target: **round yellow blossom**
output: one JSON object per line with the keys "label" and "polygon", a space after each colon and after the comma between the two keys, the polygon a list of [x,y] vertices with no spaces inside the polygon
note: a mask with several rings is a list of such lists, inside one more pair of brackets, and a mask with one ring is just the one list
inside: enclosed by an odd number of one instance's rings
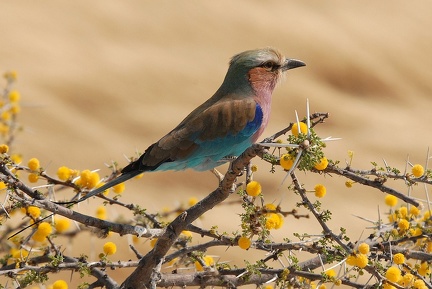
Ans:
{"label": "round yellow blossom", "polygon": [[52,233],[52,229],[51,225],[47,222],[41,222],[38,226],[37,233],[47,236]]}
{"label": "round yellow blossom", "polygon": [[21,97],[20,93],[16,90],[12,90],[11,92],[10,90],[8,97],[9,97],[9,101],[12,102],[17,102],[19,101]]}
{"label": "round yellow blossom", "polygon": [[385,274],[385,277],[390,281],[396,283],[402,278],[400,269],[396,267],[392,266],[393,267],[388,268]]}
{"label": "round yellow blossom", "polygon": [[384,283],[386,284],[383,284],[382,289],[395,289],[397,288],[392,285],[388,283]]}
{"label": "round yellow blossom", "polygon": [[319,289],[327,289],[326,285],[325,284],[321,284],[318,288]]}
{"label": "round yellow blossom", "polygon": [[181,233],[182,235],[188,238],[192,238],[192,232],[187,230],[183,230]]}
{"label": "round yellow blossom", "polygon": [[40,164],[38,159],[36,158],[31,158],[28,163],[28,166],[30,170],[35,171],[39,169],[40,168]]}
{"label": "round yellow blossom", "polygon": [[280,164],[284,170],[290,170],[292,168],[294,161],[290,154],[283,154],[280,158]]}
{"label": "round yellow blossom", "polygon": [[356,256],[354,255],[349,255],[346,259],[346,263],[351,266],[355,266],[356,258]]}
{"label": "round yellow blossom", "polygon": [[251,182],[247,184],[246,189],[247,195],[255,197],[262,193],[262,188],[260,183],[256,181],[251,181]]}
{"label": "round yellow blossom", "polygon": [[114,186],[113,185],[113,189],[114,193],[119,194],[123,193],[123,192],[125,189],[125,183],[123,182],[118,184]]}
{"label": "round yellow blossom", "polygon": [[397,197],[396,197],[392,195],[389,194],[385,196],[385,204],[391,207],[392,207],[396,206],[398,201]]}
{"label": "round yellow blossom", "polygon": [[58,233],[62,233],[68,230],[70,226],[70,220],[65,218],[61,218],[61,219],[56,218],[55,221],[55,228]]}
{"label": "round yellow blossom", "polygon": [[340,279],[338,279],[334,281],[334,283],[337,287],[338,286],[342,285],[342,280]]}
{"label": "round yellow blossom", "polygon": [[423,234],[423,232],[421,228],[417,227],[415,228],[411,228],[409,231],[410,235],[413,236],[419,236]]}
{"label": "round yellow blossom", "polygon": [[425,173],[423,166],[419,164],[415,164],[412,168],[412,174],[416,177],[418,178],[424,175],[424,171]]}
{"label": "round yellow blossom", "polygon": [[276,214],[279,219],[277,223],[275,224],[275,228],[276,230],[281,228],[283,226],[284,222],[284,216],[280,213],[278,213]]}
{"label": "round yellow blossom", "polygon": [[0,154],[4,154],[8,152],[9,148],[8,145],[4,144],[1,144],[0,147]]}
{"label": "round yellow blossom", "polygon": [[403,219],[399,221],[398,226],[400,229],[405,231],[406,230],[410,227],[410,223],[407,220]]}
{"label": "round yellow blossom", "polygon": [[58,280],[53,283],[53,289],[68,289],[68,284],[63,280]]}
{"label": "round yellow blossom", "polygon": [[299,132],[299,125],[300,127],[300,133],[305,134],[307,134],[308,130],[308,128],[306,124],[302,122],[294,123],[291,129],[291,131],[294,136],[298,136]]}
{"label": "round yellow blossom", "polygon": [[355,266],[362,268],[366,267],[369,261],[367,256],[364,254],[357,254],[355,258]]}
{"label": "round yellow blossom", "polygon": [[408,210],[407,207],[403,206],[401,207],[397,210],[399,218],[406,218],[408,214]]}
{"label": "round yellow blossom", "polygon": [[419,208],[415,207],[416,206],[411,206],[410,209],[410,213],[411,215],[416,217],[420,215],[421,212],[420,212]]}
{"label": "round yellow blossom", "polygon": [[20,164],[22,161],[22,155],[18,154],[12,154],[11,157],[12,161],[16,164]]}
{"label": "round yellow blossom", "polygon": [[[214,261],[212,257],[210,256],[205,256],[204,255],[203,260],[206,266],[212,266],[214,265]],[[199,263],[201,262],[195,261],[195,266],[197,271],[203,271],[204,269],[202,265]]]}
{"label": "round yellow blossom", "polygon": [[328,270],[324,272],[327,276],[331,278],[336,276],[336,273],[334,269],[329,269],[331,270]]}
{"label": "round yellow blossom", "polygon": [[9,108],[10,113],[12,113],[14,115],[18,114],[21,110],[21,109],[20,105],[16,103],[12,103],[11,106],[10,110]]}
{"label": "round yellow blossom", "polygon": [[402,253],[398,253],[393,256],[393,260],[395,264],[400,265],[404,263],[405,262],[405,258],[403,254]]}
{"label": "round yellow blossom", "polygon": [[347,181],[346,180],[345,185],[347,188],[352,188],[354,182],[352,181]]}
{"label": "round yellow blossom", "polygon": [[281,218],[277,215],[279,214],[273,213],[269,213],[267,214],[266,215],[266,224],[265,222],[266,229],[270,230],[271,229],[276,229],[277,227],[280,228],[281,224]]}
{"label": "round yellow blossom", "polygon": [[325,186],[321,184],[317,184],[314,188],[315,194],[315,196],[319,198],[323,198],[326,194],[326,188]]}
{"label": "round yellow blossom", "polygon": [[6,188],[6,184],[4,182],[0,181],[0,191]]}
{"label": "round yellow blossom", "polygon": [[89,170],[85,170],[80,173],[80,178],[77,180],[76,184],[83,187],[90,189],[94,188],[99,183],[100,179],[99,175],[97,172],[93,172]]}
{"label": "round yellow blossom", "polygon": [[252,165],[251,166],[251,171],[253,172],[257,172],[258,170],[258,166],[254,164]]}
{"label": "round yellow blossom", "polygon": [[358,247],[358,251],[363,254],[368,254],[370,250],[370,248],[368,244],[366,243],[361,243]]}
{"label": "round yellow blossom", "polygon": [[419,270],[417,270],[420,275],[423,276],[429,275],[431,272],[428,262],[422,262],[420,266],[421,267],[417,269]]}
{"label": "round yellow blossom", "polygon": [[251,241],[249,238],[243,236],[239,238],[238,242],[238,246],[242,249],[246,250],[250,248],[252,242]]}
{"label": "round yellow blossom", "polygon": [[276,205],[275,205],[271,203],[268,203],[263,206],[264,207],[266,211],[273,212],[275,212],[277,208]]}
{"label": "round yellow blossom", "polygon": [[34,206],[29,206],[28,208],[27,206],[26,213],[29,215],[34,218],[38,218],[41,214],[41,212],[39,208]]}
{"label": "round yellow blossom", "polygon": [[412,285],[414,280],[414,276],[410,273],[408,273],[404,275],[401,281],[401,285],[405,287],[407,287]]}
{"label": "round yellow blossom", "polygon": [[115,243],[111,242],[106,242],[103,246],[103,252],[107,255],[112,255],[116,253],[117,248]]}
{"label": "round yellow blossom", "polygon": [[72,170],[65,166],[60,166],[62,167],[58,168],[57,173],[58,178],[63,181],[67,181],[71,176],[72,174]]}
{"label": "round yellow blossom", "polygon": [[416,279],[418,280],[414,281],[413,287],[416,289],[420,289],[427,288],[425,285],[424,281],[420,279]]}
{"label": "round yellow blossom", "polygon": [[107,211],[105,206],[99,206],[96,210],[96,217],[102,220],[108,219],[107,218]]}
{"label": "round yellow blossom", "polygon": [[188,203],[189,207],[191,207],[195,205],[198,201],[199,200],[195,197],[191,197],[190,199],[189,197]]}
{"label": "round yellow blossom", "polygon": [[25,259],[29,254],[28,250],[22,249],[11,248],[10,253],[12,257],[13,258],[21,260]]}
{"label": "round yellow blossom", "polygon": [[39,177],[39,175],[34,173],[30,173],[28,176],[28,179],[30,183],[36,183],[38,181]]}
{"label": "round yellow blossom", "polygon": [[328,159],[325,157],[323,157],[320,161],[319,163],[315,164],[314,168],[321,171],[321,170],[325,170],[323,169],[327,168],[328,164]]}
{"label": "round yellow blossom", "polygon": [[9,112],[10,111],[3,111],[0,116],[1,119],[5,121],[10,120],[11,116]]}

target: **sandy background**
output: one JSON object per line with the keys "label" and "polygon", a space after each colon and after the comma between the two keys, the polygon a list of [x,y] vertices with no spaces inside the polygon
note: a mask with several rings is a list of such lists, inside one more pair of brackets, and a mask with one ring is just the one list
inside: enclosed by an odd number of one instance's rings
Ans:
{"label": "sandy background", "polygon": [[[244,50],[268,46],[276,47],[289,57],[300,59],[308,64],[305,68],[293,70],[275,91],[271,120],[265,135],[270,135],[294,120],[294,109],[304,116],[306,99],[310,100],[313,111],[331,112],[331,119],[317,129],[320,135],[342,137],[342,141],[330,143],[326,151],[329,158],[345,161],[348,149],[355,152],[354,167],[369,168],[370,161],[380,162],[384,158],[390,165],[403,169],[408,154],[413,163],[425,163],[427,147],[432,145],[430,129],[432,100],[432,42],[430,13],[432,5],[431,1],[331,1],[217,1],[212,2],[186,1],[80,1],[1,1],[0,6],[0,72],[14,68],[20,74],[16,87],[21,92],[23,105],[20,120],[26,130],[18,136],[13,150],[23,154],[25,160],[37,156],[49,173],[54,174],[58,167],[64,165],[81,170],[101,168],[103,175],[110,173],[103,164],[115,160],[125,166],[124,154],[130,156],[137,150],[142,151],[174,127],[194,108],[212,95],[221,83],[231,56]],[[215,188],[216,180],[211,174],[187,171],[146,174],[141,180],[130,183],[123,200],[136,202],[154,212],[166,206],[173,207],[193,196],[202,197]],[[333,228],[349,227],[353,239],[359,238],[366,223],[357,221],[353,214],[376,219],[378,203],[384,212],[382,193],[362,188],[346,190],[340,178],[307,177],[300,173],[302,180],[312,188],[318,181],[328,186],[328,195],[323,201],[324,206],[333,210]],[[278,201],[285,194],[283,207],[290,210],[298,199],[278,188],[284,172],[269,175],[267,165],[259,163],[261,169],[255,178],[263,183],[266,201]],[[221,231],[233,232],[239,228],[235,222],[240,206],[220,206],[199,221],[209,226],[217,224]],[[287,219],[284,230],[275,232],[275,240],[291,237],[293,232],[319,233],[320,229],[311,221]],[[220,256],[221,260],[236,260],[239,250],[222,250],[208,252]],[[69,250],[88,252],[78,241],[72,241]],[[90,247],[97,252],[104,241],[91,238]],[[90,206],[82,206],[82,210],[93,210],[98,201],[93,199]],[[116,258],[125,259],[132,255],[125,249]],[[112,217],[122,214],[121,210],[111,209]],[[124,277],[120,271],[115,277],[120,283]],[[124,248],[127,240],[117,240]],[[416,188],[416,194],[423,196],[421,189]]]}

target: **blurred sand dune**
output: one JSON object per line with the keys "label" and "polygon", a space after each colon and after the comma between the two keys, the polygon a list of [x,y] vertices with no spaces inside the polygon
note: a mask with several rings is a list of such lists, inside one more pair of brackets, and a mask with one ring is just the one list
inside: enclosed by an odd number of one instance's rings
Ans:
{"label": "blurred sand dune", "polygon": [[[427,146],[432,146],[432,137],[430,132],[432,100],[432,42],[430,13],[432,6],[430,1],[290,1],[216,1],[210,2],[188,1],[48,1],[1,1],[0,6],[0,72],[10,69],[18,70],[19,78],[16,88],[22,92],[23,107],[20,119],[26,130],[18,136],[14,149],[22,153],[25,160],[37,156],[52,175],[62,164],[78,169],[102,168],[113,159],[125,166],[123,155],[132,156],[136,150],[141,151],[175,126],[195,107],[212,95],[222,81],[230,57],[241,51],[258,47],[273,46],[279,48],[285,55],[305,61],[308,66],[291,72],[274,93],[273,112],[267,134],[272,134],[294,120],[294,109],[304,116],[306,99],[311,100],[312,110],[330,112],[331,118],[317,129],[322,136],[343,137],[341,141],[330,143],[327,149],[329,158],[345,160],[347,150],[355,151],[354,166],[369,168],[370,161],[380,162],[383,157],[392,165],[403,169],[407,154],[413,163],[425,163]],[[216,186],[216,180],[209,174],[189,171],[176,173],[153,173],[127,187],[143,193],[124,197],[154,211],[164,206],[186,201],[191,195],[204,196]],[[343,180],[316,178],[331,188],[324,205],[336,211],[337,226],[350,226],[356,219],[349,214],[376,214],[376,203],[382,202],[383,194],[362,189],[358,191],[344,189]],[[283,176],[282,171],[267,177],[268,168],[260,163],[260,173],[255,177],[263,182],[266,191],[278,201],[281,194],[277,189]],[[304,222],[288,219],[287,231],[275,235],[290,236]],[[207,214],[205,222],[212,223],[228,207],[222,207]],[[297,201],[289,195],[287,209]],[[240,212],[240,207],[230,206],[233,215]],[[368,224],[360,223],[354,226],[359,231]],[[102,175],[110,173],[108,169],[102,169]],[[231,232],[239,228],[222,229]]]}

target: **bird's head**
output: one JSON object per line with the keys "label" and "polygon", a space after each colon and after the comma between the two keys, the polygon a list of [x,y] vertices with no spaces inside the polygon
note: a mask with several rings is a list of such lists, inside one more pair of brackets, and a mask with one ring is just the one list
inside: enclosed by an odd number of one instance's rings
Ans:
{"label": "bird's head", "polygon": [[263,92],[271,94],[275,86],[281,78],[285,71],[298,67],[305,66],[305,63],[299,60],[285,58],[280,52],[273,48],[263,48],[265,49],[248,50],[236,55],[231,59],[229,68],[224,83],[228,85],[231,89],[237,90],[239,87],[242,91],[246,87],[240,87],[243,85],[253,89],[255,93]]}

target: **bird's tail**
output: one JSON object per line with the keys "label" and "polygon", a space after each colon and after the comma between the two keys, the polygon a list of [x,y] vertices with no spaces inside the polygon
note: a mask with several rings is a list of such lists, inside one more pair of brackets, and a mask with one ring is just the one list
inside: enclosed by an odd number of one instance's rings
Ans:
{"label": "bird's tail", "polygon": [[142,173],[141,171],[129,171],[131,172],[122,173],[121,175],[114,179],[108,182],[100,187],[93,190],[89,192],[83,197],[79,199],[75,200],[72,200],[68,202],[57,202],[60,204],[69,204],[78,203],[83,201],[93,196],[97,195],[110,188],[116,185],[126,181]]}

